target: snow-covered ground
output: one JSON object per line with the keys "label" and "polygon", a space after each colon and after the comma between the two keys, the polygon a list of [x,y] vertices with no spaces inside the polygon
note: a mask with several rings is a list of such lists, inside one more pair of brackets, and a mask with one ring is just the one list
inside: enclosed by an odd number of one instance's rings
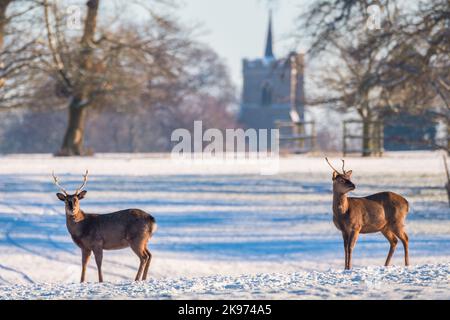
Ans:
{"label": "snow-covered ground", "polygon": [[[390,245],[381,234],[361,235],[354,253],[354,270],[343,272],[343,245],[340,233],[333,226],[331,213],[331,172],[322,157],[295,156],[279,159],[280,174],[264,177],[252,166],[185,165],[172,162],[167,156],[141,155],[98,155],[92,158],[54,158],[48,155],[17,155],[0,157],[0,299],[16,299],[191,298],[339,299],[343,298],[398,299],[423,298],[450,299],[450,211],[443,185],[446,180],[440,153],[394,153],[380,159],[347,158],[347,167],[354,170],[353,179],[357,187],[353,195],[360,196],[388,189],[404,195],[412,206],[406,223],[410,241],[411,268],[403,268],[403,249],[400,243],[393,259],[394,267],[382,267]],[[87,167],[90,171],[87,196],[81,207],[87,212],[105,213],[129,207],[137,207],[152,213],[158,221],[158,231],[150,243],[153,259],[150,271],[151,279],[141,283],[132,283],[138,266],[138,259],[129,249],[105,252],[103,270],[106,283],[98,284],[94,260],[90,261],[87,284],[79,284],[81,254],[71,240],[65,227],[64,206],[55,196],[56,189],[52,182],[51,173],[54,169],[65,186],[75,189],[81,183],[81,175]]]}

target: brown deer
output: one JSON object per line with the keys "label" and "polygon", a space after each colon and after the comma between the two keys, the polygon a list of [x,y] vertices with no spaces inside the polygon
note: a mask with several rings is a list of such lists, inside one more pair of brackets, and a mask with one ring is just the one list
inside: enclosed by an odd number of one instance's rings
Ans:
{"label": "brown deer", "polygon": [[87,182],[88,170],[84,175],[82,184],[72,196],[63,188],[59,185],[58,178],[53,174],[54,184],[63,192],[56,194],[58,199],[65,202],[66,224],[69,232],[75,244],[81,249],[82,255],[82,265],[81,282],[85,282],[85,275],[86,269],[91,253],[94,253],[98,271],[99,282],[103,282],[102,270],[101,270],[103,254],[103,250],[115,250],[130,247],[139,258],[140,262],[139,268],[136,276],[135,281],[139,281],[142,274],[142,280],[146,280],[152,256],[147,247],[147,243],[156,230],[156,223],[154,218],[150,214],[138,209],[129,209],[107,214],[87,214],[80,209],[80,202],[86,195],[87,191],[83,189]]}
{"label": "brown deer", "polygon": [[342,159],[342,173],[338,172],[330,163],[326,157],[327,164],[333,169],[333,221],[335,225],[342,233],[344,242],[345,256],[345,270],[351,269],[352,261],[352,252],[356,243],[359,234],[380,232],[386,237],[390,244],[390,249],[384,266],[388,266],[392,257],[398,242],[397,238],[401,239],[404,249],[405,261],[405,265],[409,266],[408,245],[408,237],[404,229],[404,222],[409,209],[409,205],[407,200],[398,194],[391,192],[383,192],[360,198],[352,197],[348,197],[347,193],[356,189],[356,187],[351,180],[352,171],[345,171],[345,163]]}

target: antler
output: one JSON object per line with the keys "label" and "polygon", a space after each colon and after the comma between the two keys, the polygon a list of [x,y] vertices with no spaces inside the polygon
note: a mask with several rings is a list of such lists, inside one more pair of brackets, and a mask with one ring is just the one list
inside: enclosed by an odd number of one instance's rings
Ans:
{"label": "antler", "polygon": [[55,184],[60,190],[62,192],[67,196],[68,196],[68,192],[60,185],[57,177],[55,175],[53,170],[52,174],[54,181]]}
{"label": "antler", "polygon": [[345,161],[342,159],[341,158],[342,164],[342,171],[345,176],[346,172],[344,168],[345,166]]}
{"label": "antler", "polygon": [[327,157],[325,157],[325,159],[328,164],[336,173],[340,174],[339,171],[334,168],[329,161]]}
{"label": "antler", "polygon": [[82,190],[85,186],[87,182],[88,172],[88,170],[86,170],[86,172],[83,176],[83,182],[81,186],[76,190],[75,194],[78,195],[81,190],[82,192]]}

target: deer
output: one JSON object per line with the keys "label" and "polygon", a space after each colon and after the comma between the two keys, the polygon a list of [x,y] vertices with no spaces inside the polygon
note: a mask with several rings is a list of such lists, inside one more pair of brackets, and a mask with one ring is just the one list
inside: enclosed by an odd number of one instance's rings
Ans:
{"label": "deer", "polygon": [[86,269],[92,252],[94,253],[98,274],[99,282],[103,282],[102,268],[103,250],[116,250],[130,247],[140,260],[138,271],[134,281],[146,280],[152,257],[152,255],[148,249],[148,242],[158,228],[154,217],[140,209],[128,209],[106,214],[95,214],[85,213],[80,207],[80,201],[85,198],[87,191],[83,190],[86,186],[88,175],[88,169],[86,172],[83,176],[83,183],[73,194],[69,194],[60,184],[58,178],[53,172],[52,174],[55,185],[61,190],[56,194],[57,198],[65,203],[66,226],[74,243],[81,249],[82,261],[81,283],[85,282]]}
{"label": "deer", "polygon": [[324,158],[333,171],[332,177],[333,185],[333,201],[332,205],[333,213],[333,221],[336,228],[342,232],[345,252],[345,270],[350,270],[352,267],[352,253],[357,241],[359,234],[364,234],[381,232],[391,245],[385,263],[385,267],[389,266],[392,257],[396,248],[399,238],[404,246],[404,256],[405,266],[409,266],[409,255],[408,250],[409,239],[405,229],[404,223],[409,210],[409,204],[407,200],[400,195],[393,192],[382,192],[364,197],[348,197],[347,194],[357,188],[351,180],[352,170],[345,171],[345,161],[342,159],[342,173],[335,169],[331,164],[327,158]]}

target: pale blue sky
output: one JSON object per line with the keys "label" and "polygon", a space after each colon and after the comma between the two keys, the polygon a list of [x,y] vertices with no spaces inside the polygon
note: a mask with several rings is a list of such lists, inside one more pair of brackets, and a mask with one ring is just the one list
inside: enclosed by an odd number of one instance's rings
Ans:
{"label": "pale blue sky", "polygon": [[[222,57],[229,68],[233,81],[240,87],[242,82],[241,65],[242,58],[259,58],[263,56],[268,19],[268,1],[262,0],[184,0],[181,6],[177,11],[177,15],[186,23],[191,24],[200,23],[202,32],[197,38],[208,44]],[[294,28],[294,20],[301,11],[300,5],[306,1],[284,0],[277,0],[277,6],[273,6],[274,47],[275,55],[279,57],[295,48],[293,41],[288,37]],[[296,50],[305,51],[301,44]]]}
{"label": "pale blue sky", "polygon": [[[261,58],[264,52],[268,21],[269,8],[273,9],[274,52],[277,57],[281,57],[292,50],[305,51],[304,44],[295,45],[293,38],[289,36],[295,29],[295,22],[298,15],[302,13],[305,6],[313,0],[177,0],[172,12],[176,17],[181,19],[181,24],[189,26],[200,25],[196,32],[198,40],[208,44],[219,54],[229,68],[232,79],[239,88],[242,83],[241,65],[243,58]],[[128,12],[135,19],[142,15],[147,18],[145,11],[139,6],[128,6],[128,2],[124,0],[108,1],[101,2],[101,6],[112,6],[121,12],[126,12],[131,8]],[[77,0],[64,0],[60,3],[68,7],[74,5],[84,10],[85,1]]]}

